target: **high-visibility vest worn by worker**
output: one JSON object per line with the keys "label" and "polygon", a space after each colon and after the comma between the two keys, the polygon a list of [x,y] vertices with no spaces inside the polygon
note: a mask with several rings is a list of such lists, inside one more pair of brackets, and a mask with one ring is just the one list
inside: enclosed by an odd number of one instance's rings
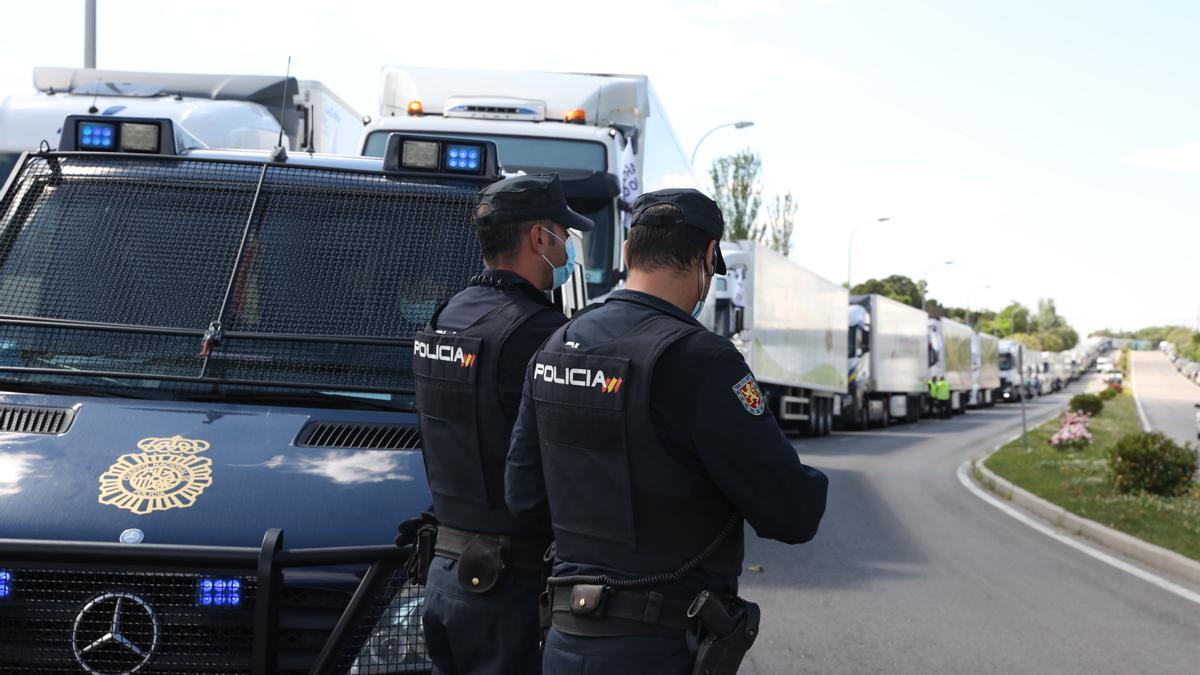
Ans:
{"label": "high-visibility vest worn by worker", "polygon": [[936,399],[936,383],[931,379],[927,381],[928,393],[931,399]]}
{"label": "high-visibility vest worn by worker", "polygon": [[937,382],[935,386],[936,390],[936,396],[937,400],[945,401],[949,401],[951,398],[950,384],[944,379]]}

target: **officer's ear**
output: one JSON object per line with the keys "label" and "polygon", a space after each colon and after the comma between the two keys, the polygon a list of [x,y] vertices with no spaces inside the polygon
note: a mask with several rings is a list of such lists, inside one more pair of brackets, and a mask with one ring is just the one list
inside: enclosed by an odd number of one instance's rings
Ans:
{"label": "officer's ear", "polygon": [[716,249],[718,242],[714,240],[709,242],[703,261],[705,274],[710,277],[715,276],[715,265]]}
{"label": "officer's ear", "polygon": [[522,238],[525,247],[536,255],[541,255],[545,246],[543,231],[544,228],[540,222],[534,221],[526,224]]}

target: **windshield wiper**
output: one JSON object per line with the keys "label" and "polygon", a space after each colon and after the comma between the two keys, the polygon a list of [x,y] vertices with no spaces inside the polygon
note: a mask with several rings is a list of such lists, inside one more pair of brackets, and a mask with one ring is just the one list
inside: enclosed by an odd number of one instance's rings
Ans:
{"label": "windshield wiper", "polygon": [[296,406],[317,405],[324,407],[369,409],[399,412],[411,412],[415,409],[411,403],[368,398],[353,395],[328,392],[310,391],[312,392],[216,392],[179,394],[176,399],[191,401],[240,403],[264,405],[292,405]]}

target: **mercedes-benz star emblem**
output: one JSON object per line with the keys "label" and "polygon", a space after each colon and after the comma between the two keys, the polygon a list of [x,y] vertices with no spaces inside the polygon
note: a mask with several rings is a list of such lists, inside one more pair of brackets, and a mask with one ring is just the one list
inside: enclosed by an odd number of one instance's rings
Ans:
{"label": "mercedes-benz star emblem", "polygon": [[88,601],[76,616],[71,636],[71,647],[75,658],[85,672],[95,675],[132,675],[148,663],[158,647],[159,637],[158,617],[149,603],[135,594],[120,592],[109,592],[97,596]]}

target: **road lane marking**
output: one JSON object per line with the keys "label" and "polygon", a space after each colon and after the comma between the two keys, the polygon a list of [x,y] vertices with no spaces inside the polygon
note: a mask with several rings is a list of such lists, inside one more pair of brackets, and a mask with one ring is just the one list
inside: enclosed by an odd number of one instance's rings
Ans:
{"label": "road lane marking", "polygon": [[1087,555],[1180,597],[1200,605],[1200,594],[1137,566],[1117,558],[1054,529],[1006,503],[977,485],[970,477],[969,470],[973,460],[968,460],[958,467],[957,475],[960,483],[976,496],[1020,522],[1050,537]]}
{"label": "road lane marking", "polygon": [[1130,375],[1130,386],[1143,432],[1151,432],[1151,427],[1140,399],[1137,394],[1134,359],[1132,352],[1129,359]]}

